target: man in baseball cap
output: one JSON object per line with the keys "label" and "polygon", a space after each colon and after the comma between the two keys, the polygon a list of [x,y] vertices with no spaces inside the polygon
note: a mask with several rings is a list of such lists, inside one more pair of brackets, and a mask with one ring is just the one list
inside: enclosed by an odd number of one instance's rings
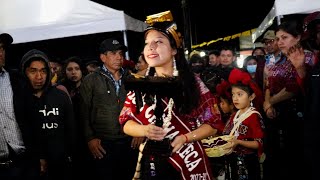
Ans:
{"label": "man in baseball cap", "polygon": [[264,35],[262,41],[263,43],[267,43],[266,42],[271,40],[272,41],[276,38],[275,33],[275,31],[273,30],[268,30]]}
{"label": "man in baseball cap", "polygon": [[11,37],[12,36],[6,33],[2,33],[1,35],[0,33],[0,72],[2,71],[2,67],[6,66],[5,65],[5,51],[8,46],[13,42],[13,38]]}
{"label": "man in baseball cap", "polygon": [[3,33],[1,34],[0,35],[0,44],[4,45],[2,46],[7,46],[11,44],[13,41],[13,39],[11,35],[7,33]]}
{"label": "man in baseball cap", "polygon": [[262,39],[262,43],[264,44],[264,48],[267,54],[272,54],[277,55],[280,51],[280,50],[277,44],[277,41],[275,41],[276,37],[275,32],[274,30],[269,30],[267,31],[266,31]]}
{"label": "man in baseball cap", "polygon": [[95,166],[94,171],[98,179],[107,177],[111,180],[118,179],[132,179],[132,175],[135,171],[136,159],[138,151],[131,148],[132,137],[126,135],[123,131],[119,121],[119,116],[125,102],[127,93],[123,80],[126,72],[123,67],[124,57],[124,52],[127,51],[127,47],[122,44],[115,38],[110,38],[101,42],[99,50],[100,50],[100,59],[103,64],[100,68],[84,77],[80,87],[80,116],[80,120],[84,127],[84,136],[91,154],[95,160],[88,166]]}
{"label": "man in baseball cap", "polygon": [[122,50],[124,52],[128,51],[127,50],[127,47],[119,42],[117,39],[113,38],[108,38],[110,39],[105,39],[100,45],[100,49],[99,49],[101,54],[103,54],[107,52],[107,51],[111,51]]}

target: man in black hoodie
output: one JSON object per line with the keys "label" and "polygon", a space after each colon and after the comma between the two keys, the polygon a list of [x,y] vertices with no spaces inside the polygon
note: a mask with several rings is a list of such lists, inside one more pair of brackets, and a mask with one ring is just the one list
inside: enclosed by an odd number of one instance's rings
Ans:
{"label": "man in black hoodie", "polygon": [[13,41],[12,37],[6,33],[0,34],[0,109],[0,179],[10,180],[35,179],[39,178],[39,163],[38,150],[39,124],[34,120],[32,111],[26,103],[28,100],[27,95],[21,85],[20,77],[18,73],[14,72],[9,69],[5,69],[5,53],[7,48]]}
{"label": "man in black hoodie", "polygon": [[23,56],[20,67],[24,76],[27,81],[26,90],[30,90],[33,96],[33,100],[30,104],[38,113],[38,118],[41,124],[41,143],[40,147],[41,151],[40,154],[41,172],[46,174],[49,180],[54,179],[68,179],[70,174],[70,170],[69,166],[71,162],[72,152],[73,152],[72,147],[74,148],[75,130],[72,104],[68,95],[63,91],[51,85],[50,81],[51,79],[48,57],[41,51],[34,49],[29,51]]}

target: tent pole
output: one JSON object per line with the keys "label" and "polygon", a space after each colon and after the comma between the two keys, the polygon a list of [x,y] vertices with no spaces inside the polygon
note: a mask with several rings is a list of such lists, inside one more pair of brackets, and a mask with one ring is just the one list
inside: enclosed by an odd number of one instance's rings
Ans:
{"label": "tent pole", "polygon": [[190,11],[189,4],[188,0],[181,0],[181,5],[183,12],[183,24],[185,28],[184,29],[184,42],[185,48],[187,48],[189,52],[189,54],[192,50],[192,33],[191,24]]}
{"label": "tent pole", "polygon": [[281,24],[281,20],[282,16],[280,15],[275,17],[277,18],[277,25],[280,25]]}
{"label": "tent pole", "polygon": [[[127,35],[127,31],[126,30],[122,31],[123,33],[124,45],[128,47]],[[129,52],[128,50],[125,54],[125,57],[128,61],[130,59],[129,56]]]}

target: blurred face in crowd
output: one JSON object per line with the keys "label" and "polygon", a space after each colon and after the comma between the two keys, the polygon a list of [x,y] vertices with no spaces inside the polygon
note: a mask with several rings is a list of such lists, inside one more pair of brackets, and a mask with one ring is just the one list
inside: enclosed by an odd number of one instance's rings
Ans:
{"label": "blurred face in crowd", "polygon": [[191,71],[198,74],[202,72],[205,66],[203,62],[194,62],[192,63],[191,64]]}
{"label": "blurred face in crowd", "polygon": [[212,66],[217,66],[221,63],[220,62],[219,56],[217,56],[214,54],[210,54],[209,57],[209,65]]}
{"label": "blurred face in crowd", "polygon": [[273,54],[277,52],[279,48],[276,40],[274,39],[267,39],[263,41],[265,49],[265,50],[267,54]]}
{"label": "blurred face in crowd", "polygon": [[59,74],[61,71],[61,65],[59,63],[55,62],[49,62],[50,69],[52,74]]}
{"label": "blurred face in crowd", "polygon": [[254,56],[261,56],[265,55],[264,51],[261,49],[255,49],[255,51],[251,54]]}
{"label": "blurred face in crowd", "polygon": [[220,55],[220,64],[224,67],[232,66],[232,62],[235,60],[235,56],[234,56],[232,51],[230,50],[221,50]]}
{"label": "blurred face in crowd", "polygon": [[294,36],[282,30],[280,30],[276,32],[276,38],[278,45],[278,46],[282,53],[287,54],[289,48],[297,44],[300,40],[300,38],[301,36],[294,37]]}
{"label": "blurred face in crowd", "polygon": [[66,67],[66,72],[65,72],[68,79],[74,82],[79,82],[81,80],[82,76],[82,72],[80,66],[75,62],[69,62]]}
{"label": "blurred face in crowd", "polygon": [[250,65],[257,65],[257,61],[255,59],[251,59],[247,62],[247,66]]}
{"label": "blurred face in crowd", "polygon": [[148,64],[146,62],[143,58],[143,55],[140,55],[137,63],[136,64],[136,70],[139,71],[143,71],[143,70],[148,68]]}
{"label": "blurred face in crowd", "polygon": [[95,70],[99,67],[93,64],[88,64],[86,67],[86,68],[89,74],[90,73],[91,73],[95,71]]}
{"label": "blurred face in crowd", "polygon": [[28,78],[34,90],[38,91],[42,90],[46,82],[46,80],[48,73],[45,67],[45,62],[44,62],[41,60],[33,60],[35,61],[31,62],[30,66],[26,68],[26,75]]}
{"label": "blurred face in crowd", "polygon": [[0,43],[0,70],[3,66],[4,68],[5,62],[5,50],[2,43]]}
{"label": "blurred face in crowd", "polygon": [[221,109],[223,113],[228,114],[226,113],[231,113],[233,111],[234,107],[233,103],[231,102],[227,102],[229,101],[221,97],[220,98],[220,104],[219,104]]}
{"label": "blurred face in crowd", "polygon": [[248,60],[246,65],[247,69],[247,70],[250,74],[254,74],[256,71],[257,65],[257,61],[255,59],[251,59],[249,60]]}

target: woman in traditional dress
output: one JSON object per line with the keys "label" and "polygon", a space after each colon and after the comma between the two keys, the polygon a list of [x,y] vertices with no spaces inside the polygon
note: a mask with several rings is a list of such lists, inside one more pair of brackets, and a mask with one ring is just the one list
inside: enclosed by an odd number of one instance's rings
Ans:
{"label": "woman in traditional dress", "polygon": [[[144,149],[140,148],[141,151],[137,173],[134,178],[141,179],[164,179],[168,180],[187,179],[213,179],[207,156],[200,140],[213,135],[224,128],[218,107],[212,105],[217,104],[217,100],[210,92],[203,82],[190,71],[188,64],[185,58],[180,35],[174,22],[166,21],[164,22],[157,22],[149,26],[145,31],[145,44],[143,52],[146,60],[149,65],[149,69],[145,77],[138,79],[130,83],[129,79],[124,85],[131,90],[127,95],[127,99],[120,115],[120,121],[126,134],[136,137],[146,137],[147,140]],[[164,146],[169,138],[169,147]],[[151,146],[157,146],[154,150]],[[197,123],[201,125],[197,128]]]}

